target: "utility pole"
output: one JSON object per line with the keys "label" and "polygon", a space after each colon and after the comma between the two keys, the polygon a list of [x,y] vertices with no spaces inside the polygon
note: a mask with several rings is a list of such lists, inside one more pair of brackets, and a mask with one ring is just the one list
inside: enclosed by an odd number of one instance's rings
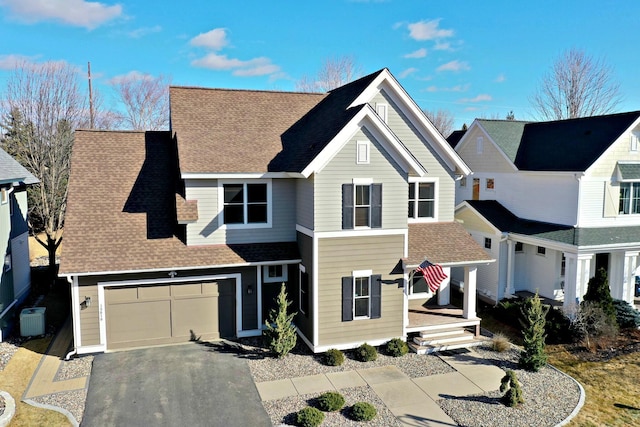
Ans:
{"label": "utility pole", "polygon": [[94,129],[95,120],[94,117],[94,108],[93,101],[92,88],[91,71],[90,62],[88,62],[88,79],[89,97],[90,119],[90,129]]}

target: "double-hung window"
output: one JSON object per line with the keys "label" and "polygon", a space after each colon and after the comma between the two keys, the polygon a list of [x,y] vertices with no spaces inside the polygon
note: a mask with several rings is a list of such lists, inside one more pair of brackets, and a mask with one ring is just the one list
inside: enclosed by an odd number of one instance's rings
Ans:
{"label": "double-hung window", "polygon": [[365,277],[354,277],[354,297],[353,302],[354,306],[353,310],[355,318],[366,318],[370,317],[370,276]]}
{"label": "double-hung window", "polygon": [[369,183],[370,180],[354,180],[354,184],[346,184],[342,185],[343,199],[342,224],[342,229],[367,228],[381,228],[382,198],[382,184],[377,184]]}
{"label": "double-hung window", "polygon": [[352,271],[352,276],[342,278],[342,296],[343,300],[342,313],[342,321],[348,321],[362,319],[373,319],[381,317],[381,275],[373,275],[371,270]]}
{"label": "double-hung window", "polygon": [[640,182],[624,182],[620,184],[619,214],[640,214]]}
{"label": "double-hung window", "polygon": [[436,182],[409,182],[408,218],[413,219],[425,219],[432,220],[436,218]]}
{"label": "double-hung window", "polygon": [[225,183],[223,182],[219,188],[220,194],[219,200],[222,206],[221,224],[235,226],[261,226],[268,225],[270,221],[269,205],[270,201],[270,186],[268,182],[246,183]]}

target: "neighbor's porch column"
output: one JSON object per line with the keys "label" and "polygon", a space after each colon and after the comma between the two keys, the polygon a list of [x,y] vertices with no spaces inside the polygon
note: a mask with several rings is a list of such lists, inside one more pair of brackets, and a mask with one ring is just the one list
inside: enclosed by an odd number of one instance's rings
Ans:
{"label": "neighbor's porch column", "polygon": [[588,283],[591,276],[591,262],[595,254],[581,254],[583,255],[578,255],[577,260],[578,266],[577,273],[576,292],[577,302],[582,301],[582,299],[587,290]]}
{"label": "neighbor's porch column", "polygon": [[639,252],[625,252],[624,265],[624,273],[622,295],[622,299],[632,305],[633,308],[634,302],[635,275],[635,271],[637,267]]}
{"label": "neighbor's porch column", "polygon": [[[515,242],[511,240],[507,240],[507,272],[506,287],[505,291],[504,298],[509,298],[513,297],[515,292],[514,283],[515,254]],[[499,300],[499,289],[498,291],[498,295],[496,295],[496,299]]]}
{"label": "neighbor's porch column", "polygon": [[574,253],[564,252],[565,262],[565,273],[564,296],[563,308],[566,314],[574,313],[577,302],[578,296],[577,297],[578,279],[578,269],[577,254]]}
{"label": "neighbor's porch column", "polygon": [[463,316],[465,319],[476,318],[476,279],[477,267],[473,266],[464,266],[464,289]]}
{"label": "neighbor's porch column", "polygon": [[451,271],[451,267],[443,267],[443,271],[448,277],[442,281],[438,290],[437,297],[438,305],[442,306],[450,304],[450,291]]}

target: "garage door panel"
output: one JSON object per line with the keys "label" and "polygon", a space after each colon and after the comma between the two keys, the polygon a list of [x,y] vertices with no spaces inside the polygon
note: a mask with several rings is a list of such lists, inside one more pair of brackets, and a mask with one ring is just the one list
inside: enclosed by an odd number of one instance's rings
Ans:
{"label": "garage door panel", "polygon": [[219,329],[217,307],[218,302],[216,297],[210,297],[208,298],[195,298],[177,299],[172,301],[172,324],[173,336],[177,338],[191,338],[191,330],[198,337],[209,339],[219,339]]}
{"label": "garage door panel", "polygon": [[218,296],[219,294],[219,290],[218,283],[216,282],[204,282],[206,283],[202,283],[202,294],[205,295]]}
{"label": "garage door panel", "polygon": [[202,287],[200,283],[189,283],[187,284],[175,285],[171,285],[171,295],[175,297],[201,295],[202,293]]}
{"label": "garage door panel", "polygon": [[166,300],[164,301],[154,301],[130,303],[113,304],[109,306],[108,313],[108,338],[109,342],[115,345],[129,342],[133,343],[142,341],[159,339],[171,336],[170,310],[171,308],[170,301]]}
{"label": "garage door panel", "polygon": [[149,299],[170,298],[170,290],[168,286],[146,286],[138,288],[138,299]]}
{"label": "garage door panel", "polygon": [[122,288],[112,288],[108,289],[108,302],[122,302],[137,301],[138,289],[137,287],[124,287]]}

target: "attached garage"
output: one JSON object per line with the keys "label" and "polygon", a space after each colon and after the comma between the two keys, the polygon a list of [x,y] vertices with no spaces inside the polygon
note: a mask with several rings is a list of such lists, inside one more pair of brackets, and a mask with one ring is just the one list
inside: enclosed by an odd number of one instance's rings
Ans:
{"label": "attached garage", "polygon": [[151,284],[119,286],[104,286],[106,345],[109,350],[155,345],[188,342],[194,338],[209,339],[230,338],[236,336],[236,279],[226,279],[196,282]]}

